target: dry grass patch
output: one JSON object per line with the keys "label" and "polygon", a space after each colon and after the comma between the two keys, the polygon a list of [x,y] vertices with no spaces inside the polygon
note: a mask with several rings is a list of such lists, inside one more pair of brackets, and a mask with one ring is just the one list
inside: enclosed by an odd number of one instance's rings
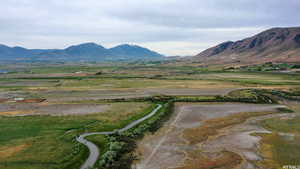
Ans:
{"label": "dry grass patch", "polygon": [[300,163],[300,116],[292,118],[276,118],[268,119],[262,122],[261,123],[263,127],[268,129],[272,131],[272,134],[256,134],[262,137],[261,143],[261,147],[260,152],[264,158],[264,160],[258,163],[260,165],[265,168],[272,169],[276,169],[281,168],[285,165],[299,165]]}
{"label": "dry grass patch", "polygon": [[96,119],[108,122],[117,122],[125,119],[137,113],[143,112],[146,108],[150,106],[150,104],[145,102],[125,102],[123,103],[117,103],[107,104],[111,107],[109,109],[104,112],[97,113],[95,117],[95,119]]}
{"label": "dry grass patch", "polygon": [[23,144],[15,146],[10,146],[0,147],[0,161],[2,158],[2,160],[10,157],[16,154],[17,153],[22,151],[28,148],[30,146],[27,144]]}
{"label": "dry grass patch", "polygon": [[191,144],[196,144],[205,141],[210,137],[215,136],[218,134],[218,130],[227,127],[237,124],[245,122],[248,118],[256,116],[260,116],[270,114],[273,112],[245,112],[243,113],[235,114],[224,117],[211,119],[204,122],[204,124],[200,127],[196,128],[186,129],[183,134],[183,137]]}
{"label": "dry grass patch", "polygon": [[22,115],[31,114],[35,111],[27,110],[29,111],[25,110],[27,111],[23,110],[25,111],[19,110],[21,111],[14,111],[0,112],[0,115],[9,116],[13,116]]}
{"label": "dry grass patch", "polygon": [[207,156],[203,155],[198,156],[198,158],[196,159],[190,159],[185,162],[184,166],[176,168],[174,169],[233,169],[240,165],[242,161],[242,158],[238,155],[232,152],[226,151],[222,151],[224,152],[216,153],[215,153],[212,155]]}
{"label": "dry grass patch", "polygon": [[259,162],[258,164],[264,168],[272,169],[276,169],[280,168],[285,165],[299,165],[300,160],[299,159],[300,155],[299,151],[300,147],[300,142],[299,144],[300,139],[299,136],[295,136],[294,138],[290,139],[288,139],[283,136],[281,136],[277,133],[273,133],[271,134],[263,134],[259,135],[262,137],[261,144],[260,148],[261,146],[260,152],[264,158],[264,160]]}
{"label": "dry grass patch", "polygon": [[242,87],[241,85],[228,82],[224,82],[220,83],[219,81],[207,80],[177,80],[159,79],[161,80],[153,79],[143,79],[92,79],[81,81],[83,80],[64,80],[61,86],[55,88],[59,90],[76,90],[99,89],[133,89],[156,88],[233,88]]}

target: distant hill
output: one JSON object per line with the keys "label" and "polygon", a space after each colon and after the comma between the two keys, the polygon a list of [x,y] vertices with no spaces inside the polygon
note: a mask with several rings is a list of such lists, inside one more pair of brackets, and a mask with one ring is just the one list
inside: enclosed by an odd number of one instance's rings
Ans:
{"label": "distant hill", "polygon": [[201,61],[209,63],[228,63],[232,62],[251,63],[260,63],[273,61],[274,62],[300,62],[300,27],[294,27],[290,28],[273,28],[260,33],[254,36],[241,40],[234,42],[230,41],[222,43],[214,47],[208,49],[204,51],[193,57],[194,61],[195,60]]}
{"label": "distant hill", "polygon": [[28,49],[20,47],[9,47],[5,45],[0,45],[0,60],[7,61],[119,61],[142,60],[159,60],[164,59],[164,56],[158,53],[142,47],[135,45],[130,45],[126,44],[117,46],[109,49],[105,48],[102,46],[95,43],[85,43],[82,44],[71,46],[65,49]]}

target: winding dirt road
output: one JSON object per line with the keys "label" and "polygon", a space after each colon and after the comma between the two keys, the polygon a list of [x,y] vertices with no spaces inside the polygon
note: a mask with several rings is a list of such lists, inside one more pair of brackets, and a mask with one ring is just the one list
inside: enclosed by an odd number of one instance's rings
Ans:
{"label": "winding dirt road", "polygon": [[80,136],[76,138],[77,141],[83,144],[88,147],[90,153],[88,158],[80,168],[81,169],[86,169],[90,168],[94,166],[99,156],[100,152],[99,148],[93,143],[85,139],[85,137],[93,135],[107,135],[117,133],[115,132],[121,133],[126,131],[134,127],[144,121],[150,118],[154,115],[156,114],[156,112],[163,106],[160,104],[158,104],[156,108],[150,113],[142,118],[135,121],[129,124],[123,128],[118,130],[105,132],[94,132],[81,134]]}

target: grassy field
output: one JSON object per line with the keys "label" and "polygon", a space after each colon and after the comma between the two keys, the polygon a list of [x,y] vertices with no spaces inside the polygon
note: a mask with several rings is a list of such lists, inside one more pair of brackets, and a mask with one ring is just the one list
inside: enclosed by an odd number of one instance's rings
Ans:
{"label": "grassy field", "polygon": [[141,117],[153,107],[148,103],[132,103],[111,103],[111,109],[103,113],[99,113],[81,116],[35,116],[13,117],[8,117],[0,116],[0,168],[14,169],[25,168],[23,169],[56,168],[75,168],[83,162],[84,158],[87,154],[87,150],[74,140],[74,138],[77,134],[88,131],[107,131],[122,127],[131,121]]}
{"label": "grassy field", "polygon": [[[218,91],[227,89],[250,88],[261,88],[270,89],[287,90],[287,91],[295,89],[299,90],[300,82],[298,75],[273,74],[269,73],[241,73],[229,72],[227,73],[203,73],[196,75],[179,76],[175,75],[163,75],[159,78],[150,78],[146,77],[136,78],[122,78],[114,77],[114,74],[105,75],[106,77],[99,76],[90,78],[91,77],[56,77],[53,79],[43,79],[45,75],[31,79],[9,78],[4,79],[0,77],[0,91],[23,91],[41,97],[51,97],[51,91],[55,91],[55,95],[52,94],[53,97],[58,97],[63,96],[65,91],[69,95],[76,94],[72,92],[80,91],[85,92],[96,90],[102,91],[106,90],[117,91],[115,92],[122,91],[124,92],[129,91],[140,90],[147,94],[149,90],[156,90],[155,93],[162,93],[164,89],[179,89],[183,90],[192,89],[197,89],[206,90],[206,89]],[[106,95],[116,94],[112,92],[113,93],[106,93]]]}
{"label": "grassy field", "polygon": [[[299,90],[300,82],[300,73],[294,73],[265,72],[241,71],[225,71],[219,66],[212,66],[208,67],[198,66],[180,66],[156,63],[151,64],[135,63],[132,64],[124,63],[115,65],[109,64],[63,65],[62,64],[38,66],[39,65],[18,65],[14,67],[15,71],[4,75],[0,75],[0,91],[21,92],[25,92],[27,97],[33,97],[52,99],[68,97],[74,98],[83,96],[90,97],[100,97],[121,96],[136,97],[139,95],[146,95],[165,94],[167,90],[174,89],[167,94],[179,94],[184,95],[188,89],[197,89],[208,92],[215,91],[215,94],[223,94],[228,90],[232,90],[240,88],[259,88],[285,90]],[[3,69],[11,69],[9,65]],[[94,75],[100,71],[101,75]],[[200,96],[202,92],[197,92]]]}
{"label": "grassy field", "polygon": [[300,161],[300,122],[300,117],[290,119],[276,118],[266,120],[262,122],[262,126],[274,132],[271,134],[265,134],[261,135],[263,139],[262,140],[262,145],[261,152],[267,159],[259,164],[270,169],[275,169],[280,168],[285,165],[299,165]]}

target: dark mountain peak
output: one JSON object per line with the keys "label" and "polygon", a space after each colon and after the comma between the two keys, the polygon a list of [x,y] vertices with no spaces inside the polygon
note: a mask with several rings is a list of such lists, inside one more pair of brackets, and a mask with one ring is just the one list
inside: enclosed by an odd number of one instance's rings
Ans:
{"label": "dark mountain peak", "polygon": [[102,49],[106,49],[104,47],[93,42],[87,42],[89,43],[84,43],[76,45],[73,45],[67,48],[66,49],[66,50],[71,49],[79,48],[83,49],[84,48],[91,49],[95,48]]}
{"label": "dark mountain peak", "polygon": [[120,44],[122,45],[118,45],[110,49],[132,49],[136,48],[137,49],[138,48],[143,49],[147,49],[142,47],[141,46],[128,44]]}
{"label": "dark mountain peak", "polygon": [[160,57],[164,56],[158,53],[143,47],[141,47],[137,45],[122,44],[115,47],[109,49],[114,55],[121,56],[128,56],[140,58]]}
{"label": "dark mountain peak", "polygon": [[15,47],[12,48],[14,49],[26,49],[24,48],[19,46],[15,46]]}
{"label": "dark mountain peak", "polygon": [[130,47],[135,45],[125,44],[121,44],[114,47]]}
{"label": "dark mountain peak", "polygon": [[78,56],[82,57],[87,56],[92,57],[109,56],[111,55],[107,52],[107,49],[102,46],[95,43],[88,42],[90,43],[85,43],[77,45],[74,45],[69,47],[65,49],[65,52],[69,55],[74,56]]}
{"label": "dark mountain peak", "polygon": [[230,41],[222,43],[214,47],[208,49],[195,56],[196,59],[204,60],[208,61],[209,60],[221,61],[240,60],[238,61],[252,59],[253,61],[256,59],[259,61],[263,61],[262,57],[270,61],[275,61],[279,58],[286,58],[289,60],[300,60],[299,52],[294,52],[300,48],[300,27],[293,27],[289,28],[273,28],[269,29],[251,37],[241,40],[234,42]]}

